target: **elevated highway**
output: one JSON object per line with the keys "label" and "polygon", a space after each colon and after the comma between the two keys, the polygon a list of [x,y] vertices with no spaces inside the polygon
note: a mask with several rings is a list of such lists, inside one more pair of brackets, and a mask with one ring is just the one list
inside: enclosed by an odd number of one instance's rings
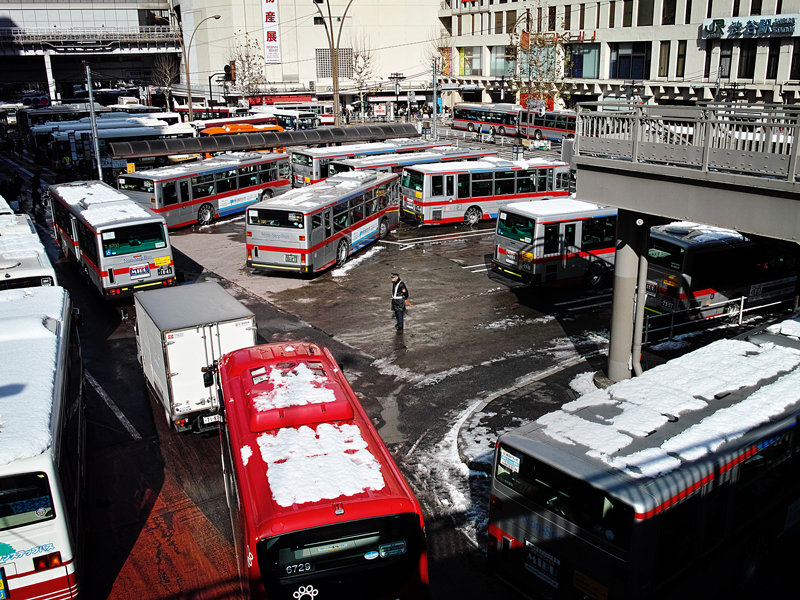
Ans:
{"label": "elevated highway", "polygon": [[666,220],[686,220],[732,229],[754,236],[762,236],[795,243],[800,242],[800,182],[798,178],[798,136],[800,132],[800,109],[782,106],[719,104],[700,107],[631,106],[588,104],[579,106],[573,162],[577,170],[577,196],[583,200],[619,207],[618,239],[615,263],[614,299],[608,369],[609,380],[618,381],[640,371],[639,363],[647,262],[646,246],[650,226]]}

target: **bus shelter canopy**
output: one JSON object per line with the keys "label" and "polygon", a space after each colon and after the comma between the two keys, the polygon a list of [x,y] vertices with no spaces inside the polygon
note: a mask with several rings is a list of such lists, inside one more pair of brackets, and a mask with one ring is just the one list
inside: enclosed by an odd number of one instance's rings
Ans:
{"label": "bus shelter canopy", "polygon": [[123,159],[181,154],[208,153],[236,151],[264,150],[278,147],[302,145],[324,145],[384,140],[401,137],[416,137],[420,135],[415,125],[408,123],[365,125],[344,128],[326,127],[315,129],[274,132],[249,133],[185,138],[109,143],[112,158]]}

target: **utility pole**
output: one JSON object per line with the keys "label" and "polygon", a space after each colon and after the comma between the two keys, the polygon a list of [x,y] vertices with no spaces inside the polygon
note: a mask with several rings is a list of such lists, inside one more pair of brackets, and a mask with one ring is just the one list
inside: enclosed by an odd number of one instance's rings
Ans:
{"label": "utility pole", "polygon": [[433,61],[433,110],[432,131],[433,139],[438,141],[437,117],[438,109],[437,86],[438,72],[437,74],[438,58],[434,56]]}
{"label": "utility pole", "polygon": [[94,152],[99,181],[103,181],[103,177],[100,154],[99,151],[99,144],[96,117],[93,96],[93,86],[91,76],[91,70],[89,65],[87,62],[85,65],[87,81],[89,103],[90,109],[90,121],[94,150]]}
{"label": "utility pole", "polygon": [[395,85],[396,98],[395,107],[395,117],[397,112],[399,112],[399,101],[400,81],[406,78],[404,76],[402,73],[394,72],[388,76],[388,79],[394,81]]}
{"label": "utility pole", "polygon": [[331,55],[331,69],[333,85],[334,117],[334,127],[341,127],[341,115],[339,93],[338,52],[342,31],[346,16],[353,0],[349,0],[343,14],[339,19],[340,24],[337,36],[334,42],[333,31],[333,17],[331,11],[330,0],[326,0],[327,10],[328,14],[326,18],[316,1],[314,5],[323,21]]}

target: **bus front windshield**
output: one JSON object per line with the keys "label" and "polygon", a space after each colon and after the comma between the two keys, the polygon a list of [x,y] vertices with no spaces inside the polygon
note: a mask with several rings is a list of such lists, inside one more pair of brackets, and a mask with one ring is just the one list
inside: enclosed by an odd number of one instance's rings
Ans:
{"label": "bus front windshield", "polygon": [[247,211],[247,221],[249,225],[302,229],[304,225],[304,213],[281,210],[269,209],[251,209]]}
{"label": "bus front windshield", "polygon": [[424,177],[422,173],[414,170],[405,169],[403,172],[401,186],[405,188],[408,188],[414,191],[423,191],[423,183]]}
{"label": "bus front windshield", "polygon": [[118,180],[118,188],[122,191],[142,192],[147,193],[153,193],[154,189],[154,182],[150,179],[144,179],[136,177],[126,176],[120,176]]}
{"label": "bus front windshield", "polygon": [[108,230],[102,231],[101,236],[103,256],[118,256],[147,251],[166,248],[167,244],[164,228],[161,223],[154,222],[126,226]]}
{"label": "bus front windshield", "polygon": [[497,232],[500,236],[517,241],[530,244],[533,240],[536,221],[529,217],[512,213],[501,211],[498,218],[497,225]]}
{"label": "bus front windshield", "polygon": [[52,519],[55,516],[52,497],[48,479],[46,474],[42,472],[36,472],[14,475],[0,478],[0,530],[6,530]]}
{"label": "bus front windshield", "polygon": [[345,164],[334,162],[328,163],[328,176],[330,177],[335,175],[339,173],[353,171],[353,167]]}
{"label": "bus front windshield", "polygon": [[297,165],[310,167],[312,164],[312,159],[309,155],[298,152],[294,152],[292,155],[292,163]]}
{"label": "bus front windshield", "polygon": [[651,238],[648,248],[648,262],[652,265],[656,265],[669,270],[674,271],[679,273],[683,271],[683,266],[685,253],[685,249],[677,245],[672,243]]}

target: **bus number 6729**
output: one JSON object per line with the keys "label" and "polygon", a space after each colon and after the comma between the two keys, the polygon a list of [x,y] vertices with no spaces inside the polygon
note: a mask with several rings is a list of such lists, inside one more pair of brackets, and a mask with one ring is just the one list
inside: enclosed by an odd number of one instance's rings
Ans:
{"label": "bus number 6729", "polygon": [[302,563],[300,564],[288,565],[286,568],[286,573],[290,575],[300,573],[312,571],[312,567],[310,563]]}

